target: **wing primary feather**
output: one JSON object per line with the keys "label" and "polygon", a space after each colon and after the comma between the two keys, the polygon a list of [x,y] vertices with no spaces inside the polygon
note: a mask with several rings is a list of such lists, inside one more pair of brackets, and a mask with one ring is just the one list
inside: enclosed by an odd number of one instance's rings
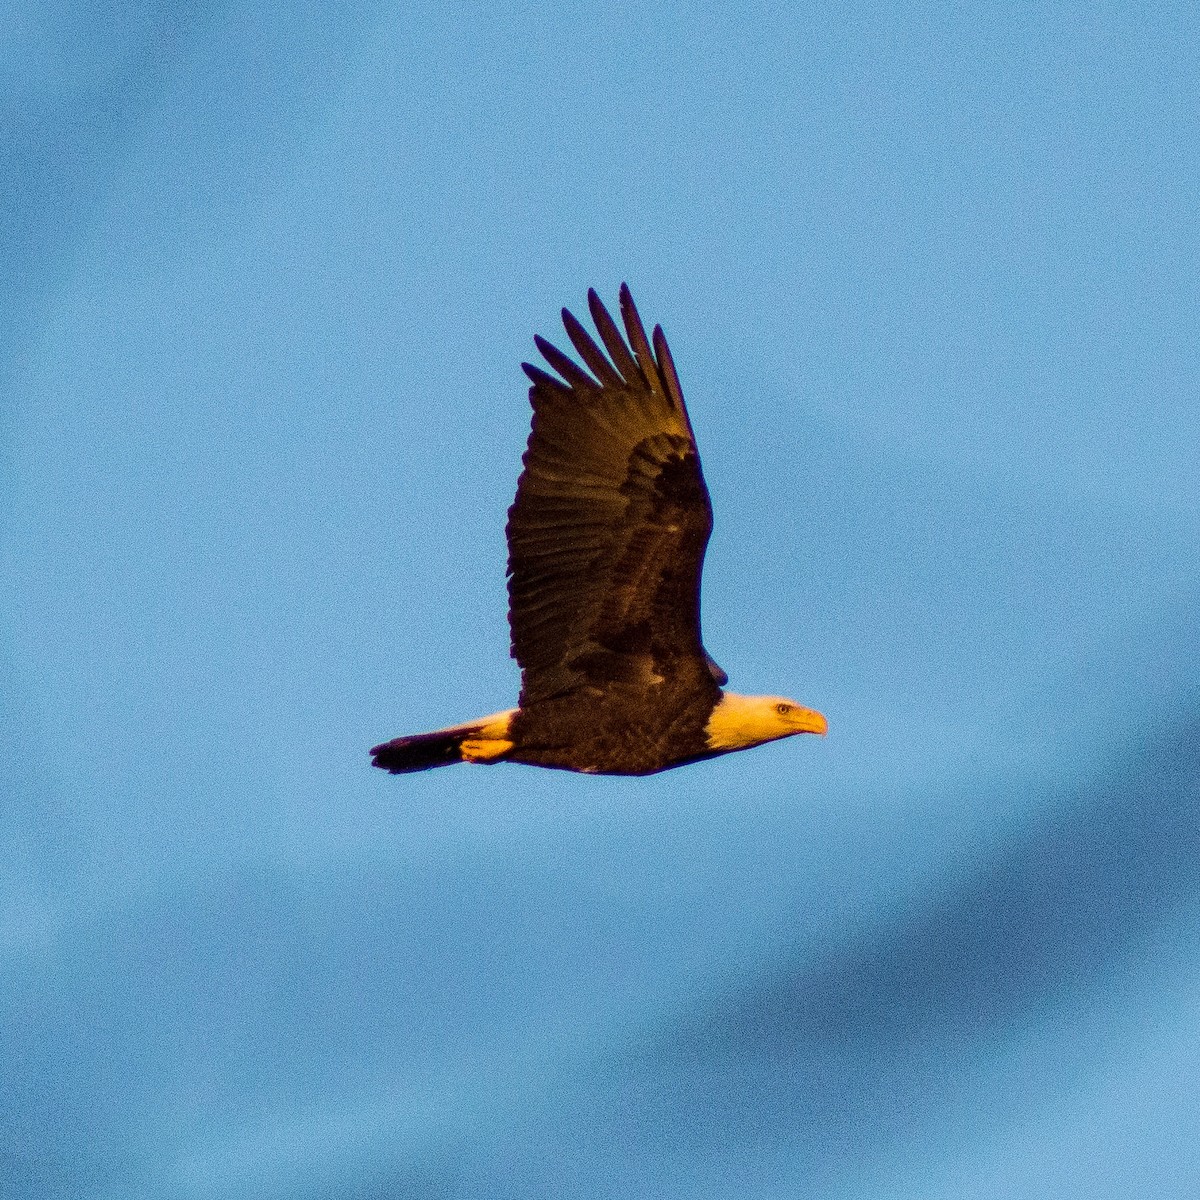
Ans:
{"label": "wing primary feather", "polygon": [[642,375],[653,390],[658,391],[658,376],[655,363],[644,328],[627,284],[622,282],[619,295],[620,309],[627,332],[630,346],[633,350]]}
{"label": "wing primary feather", "polygon": [[563,307],[562,316],[564,326],[573,345],[588,367],[605,387],[624,388],[624,381],[614,368],[583,326],[567,309]]}
{"label": "wing primary feather", "polygon": [[653,332],[653,344],[659,370],[665,383],[667,392],[677,410],[687,419],[685,406],[681,388],[674,362],[661,326],[656,325]]}
{"label": "wing primary feather", "polygon": [[613,364],[627,386],[634,386],[640,381],[640,371],[615,323],[594,289],[589,289],[588,296],[589,311],[612,360]]}
{"label": "wing primary feather", "polygon": [[[534,385],[534,392],[545,388],[553,394],[565,396],[570,396],[570,388],[559,379],[551,375],[537,366],[527,363],[521,363],[522,369]],[[531,394],[531,402],[533,398]]]}
{"label": "wing primary feather", "polygon": [[535,335],[534,341],[537,348],[550,364],[566,381],[571,387],[594,391],[599,389],[599,384],[581,368],[568,356],[540,335]]}

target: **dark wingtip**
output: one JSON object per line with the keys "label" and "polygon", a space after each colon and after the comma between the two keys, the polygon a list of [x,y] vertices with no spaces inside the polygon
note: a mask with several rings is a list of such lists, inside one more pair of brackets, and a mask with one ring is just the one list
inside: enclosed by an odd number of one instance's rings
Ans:
{"label": "dark wingtip", "polygon": [[619,290],[619,305],[622,316],[627,325],[627,329],[632,336],[633,330],[628,330],[629,324],[633,324],[644,334],[644,328],[630,289],[626,283],[622,283]]}
{"label": "dark wingtip", "polygon": [[608,317],[608,312],[600,296],[595,288],[589,288],[587,294],[588,307],[591,315],[598,328],[603,318]]}
{"label": "dark wingtip", "polygon": [[537,366],[523,361],[522,369],[532,383],[534,392],[549,393],[555,395],[570,395],[570,388],[566,383]]}
{"label": "dark wingtip", "polygon": [[612,361],[613,366],[623,382],[630,385],[637,379],[641,370],[624,337],[593,287],[588,290],[588,304],[590,313],[603,343]]}
{"label": "dark wingtip", "polygon": [[619,304],[622,315],[628,324],[631,315],[634,322],[644,333],[644,327],[630,288],[627,283],[622,282],[619,291]]}

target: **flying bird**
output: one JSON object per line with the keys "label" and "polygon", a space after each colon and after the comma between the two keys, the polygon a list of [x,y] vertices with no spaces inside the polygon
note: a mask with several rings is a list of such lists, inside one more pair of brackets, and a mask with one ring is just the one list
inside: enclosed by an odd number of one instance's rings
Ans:
{"label": "flying bird", "polygon": [[622,283],[619,300],[625,338],[593,289],[587,303],[604,350],[567,309],[561,312],[566,332],[584,367],[540,336],[534,344],[556,374],[525,362],[533,412],[531,432],[507,526],[510,651],[522,670],[519,706],[439,731],[396,738],[372,748],[373,765],[398,774],[461,762],[512,762],[597,774],[644,775],[800,733],[826,733],[826,717],[785,697],[740,695],[723,690],[728,676],[705,651],[701,641],[700,590],[703,559],[712,528],[712,508],[674,363],[660,326],[648,340],[628,287]]}

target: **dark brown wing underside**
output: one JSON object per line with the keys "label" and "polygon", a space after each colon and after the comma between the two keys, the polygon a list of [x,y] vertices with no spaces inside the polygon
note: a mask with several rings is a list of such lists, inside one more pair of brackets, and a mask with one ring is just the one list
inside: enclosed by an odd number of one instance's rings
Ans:
{"label": "dark brown wing underside", "polygon": [[621,309],[628,345],[593,290],[588,302],[607,356],[568,312],[562,314],[569,338],[592,375],[540,337],[536,345],[562,380],[525,363],[534,415],[522,473],[508,522],[510,619],[513,654],[522,668],[522,707],[579,688],[600,688],[616,682],[650,685],[667,678],[724,679],[701,645],[699,604],[702,563],[712,524],[711,507],[676,374],[661,329],[655,328],[652,350],[627,288],[621,287]]}

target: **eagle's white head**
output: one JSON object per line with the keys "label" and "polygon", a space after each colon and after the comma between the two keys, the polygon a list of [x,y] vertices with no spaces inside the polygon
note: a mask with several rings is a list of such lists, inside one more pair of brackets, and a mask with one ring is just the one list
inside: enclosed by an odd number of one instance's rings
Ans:
{"label": "eagle's white head", "polygon": [[711,713],[705,730],[709,748],[715,751],[733,751],[801,733],[827,734],[827,720],[821,713],[783,697],[771,696],[746,696],[725,692]]}

